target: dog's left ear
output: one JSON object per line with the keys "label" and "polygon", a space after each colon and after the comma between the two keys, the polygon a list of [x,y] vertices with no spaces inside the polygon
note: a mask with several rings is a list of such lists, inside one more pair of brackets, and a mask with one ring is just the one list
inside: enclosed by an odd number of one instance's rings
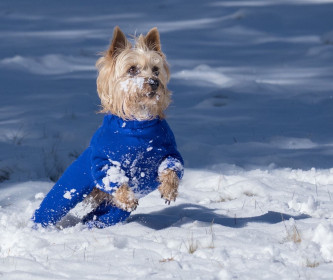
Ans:
{"label": "dog's left ear", "polygon": [[144,39],[145,41],[146,46],[151,50],[158,52],[161,52],[160,36],[157,28],[155,27],[148,32]]}

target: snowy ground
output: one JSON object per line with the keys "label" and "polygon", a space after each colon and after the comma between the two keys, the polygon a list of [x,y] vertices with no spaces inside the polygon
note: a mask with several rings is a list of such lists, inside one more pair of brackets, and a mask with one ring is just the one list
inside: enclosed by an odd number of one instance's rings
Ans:
{"label": "snowy ground", "polygon": [[[294,279],[333,279],[333,138],[332,119],[333,97],[333,0],[181,1],[123,1],[116,4],[109,1],[42,1],[6,0],[0,2],[0,231],[0,279]],[[127,34],[146,32],[155,25],[160,29],[163,47],[171,66],[172,76],[170,87],[174,94],[174,101],[168,112],[168,119],[186,163],[185,175],[177,202],[167,207],[155,192],[142,199],[138,208],[126,223],[101,230],[87,230],[73,220],[62,223],[63,229],[56,228],[32,230],[30,217],[57,178],[88,144],[91,136],[101,122],[102,116],[96,113],[99,103],[95,87],[96,72],[94,66],[98,53],[106,48],[115,25],[119,25]]]}

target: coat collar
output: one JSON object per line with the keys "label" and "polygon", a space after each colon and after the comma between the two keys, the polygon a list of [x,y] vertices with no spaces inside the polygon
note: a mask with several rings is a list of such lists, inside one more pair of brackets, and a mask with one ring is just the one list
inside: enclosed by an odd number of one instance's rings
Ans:
{"label": "coat collar", "polygon": [[150,120],[138,121],[140,120],[125,120],[115,115],[109,114],[104,116],[104,123],[114,124],[118,126],[120,128],[143,129],[141,128],[149,127],[155,125],[162,121],[158,118],[157,118]]}

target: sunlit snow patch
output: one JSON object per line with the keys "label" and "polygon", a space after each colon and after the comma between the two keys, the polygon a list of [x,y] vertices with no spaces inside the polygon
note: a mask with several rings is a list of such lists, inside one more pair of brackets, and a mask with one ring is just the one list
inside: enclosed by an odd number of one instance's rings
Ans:
{"label": "sunlit snow patch", "polygon": [[80,71],[95,71],[94,64],[90,59],[85,59],[81,57],[66,56],[62,55],[52,54],[39,57],[24,57],[19,55],[9,58],[5,58],[0,61],[0,67],[4,67],[18,69],[26,71],[35,74],[46,75],[63,74],[71,72]]}
{"label": "sunlit snow patch", "polygon": [[324,223],[326,224],[319,224],[315,230],[314,235],[312,240],[321,246],[320,250],[322,254],[326,261],[331,262],[333,261],[333,229],[332,225],[328,224]]}
{"label": "sunlit snow patch", "polygon": [[286,150],[293,149],[312,149],[317,147],[318,145],[310,140],[311,139],[301,138],[295,138],[279,137],[275,137],[271,142],[271,144],[275,147],[282,149],[288,149]]}
{"label": "sunlit snow patch", "polygon": [[206,65],[200,65],[191,70],[183,70],[174,74],[172,77],[175,79],[182,79],[189,80],[196,83],[197,84],[204,84],[214,86],[223,87],[230,86],[231,84],[231,78],[228,77],[222,73],[222,69],[218,68],[213,68]]}

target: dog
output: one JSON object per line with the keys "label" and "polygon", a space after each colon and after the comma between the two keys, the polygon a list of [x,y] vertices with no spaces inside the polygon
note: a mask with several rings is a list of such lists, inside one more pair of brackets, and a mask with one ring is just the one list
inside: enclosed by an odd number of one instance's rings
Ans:
{"label": "dog", "polygon": [[152,28],[147,34],[136,37],[134,47],[128,40],[118,25],[114,30],[110,46],[97,61],[96,66],[98,70],[97,85],[97,91],[102,104],[100,112],[105,114],[102,126],[95,133],[88,148],[69,166],[44,199],[32,218],[36,225],[40,224],[44,227],[55,224],[80,202],[91,207],[91,211],[81,221],[90,228],[103,228],[126,220],[130,213],[136,209],[140,198],[157,189],[167,204],[176,200],[178,193],[178,187],[184,171],[184,162],[177,148],[174,136],[165,119],[165,112],[171,101],[171,93],[167,87],[170,77],[170,72],[166,57],[161,49],[160,36],[157,28]]}

